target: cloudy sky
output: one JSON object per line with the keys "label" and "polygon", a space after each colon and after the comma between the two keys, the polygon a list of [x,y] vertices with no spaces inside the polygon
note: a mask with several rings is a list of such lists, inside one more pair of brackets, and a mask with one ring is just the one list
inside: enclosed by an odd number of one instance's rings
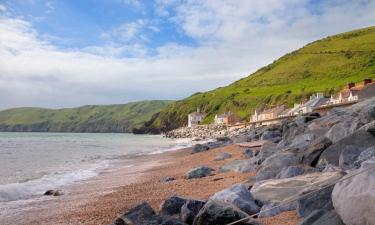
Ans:
{"label": "cloudy sky", "polygon": [[281,56],[314,40],[330,35],[358,28],[375,25],[375,0],[324,0],[320,1],[296,0],[207,0],[203,1],[157,0],[16,0],[0,0],[0,109],[22,106],[56,107],[70,107],[91,104],[108,104],[150,99],[178,99],[186,97],[197,91],[204,91],[228,84],[251,73]]}

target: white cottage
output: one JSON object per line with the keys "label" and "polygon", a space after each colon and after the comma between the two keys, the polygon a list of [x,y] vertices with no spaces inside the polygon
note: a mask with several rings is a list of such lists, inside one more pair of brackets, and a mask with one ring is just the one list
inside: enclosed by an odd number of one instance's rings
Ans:
{"label": "white cottage", "polygon": [[197,108],[197,111],[189,114],[188,117],[188,127],[193,127],[201,124],[206,115],[207,114],[201,113],[199,108]]}

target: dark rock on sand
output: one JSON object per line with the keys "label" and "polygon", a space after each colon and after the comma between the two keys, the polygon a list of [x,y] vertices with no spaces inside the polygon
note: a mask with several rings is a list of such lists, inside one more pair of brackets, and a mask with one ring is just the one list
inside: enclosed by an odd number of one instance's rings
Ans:
{"label": "dark rock on sand", "polygon": [[[143,221],[138,224],[133,224],[136,225],[187,225],[187,224],[183,222],[178,219],[166,216],[163,216],[155,215]],[[132,224],[125,224],[128,225],[134,225]]]}
{"label": "dark rock on sand", "polygon": [[169,177],[164,177],[159,180],[161,183],[164,183],[176,180],[176,178],[172,177],[167,176]]}
{"label": "dark rock on sand", "polygon": [[244,159],[246,160],[234,160],[220,167],[219,170],[221,172],[227,172],[231,171],[243,173],[251,172],[255,172],[257,169],[257,165],[254,165],[253,161],[248,159]]}
{"label": "dark rock on sand", "polygon": [[187,180],[188,179],[192,179],[205,177],[211,175],[212,171],[214,171],[214,169],[205,166],[201,166],[201,167],[194,168],[189,171],[186,175]]}
{"label": "dark rock on sand", "polygon": [[209,198],[209,200],[212,200],[216,202],[220,202],[228,204],[228,203],[234,205],[240,209],[241,210],[250,215],[259,212],[260,208],[255,201],[255,200],[251,193],[247,190],[246,186],[242,184],[239,184],[223,190],[214,194],[214,195]]}
{"label": "dark rock on sand", "polygon": [[249,148],[248,148],[243,151],[243,155],[247,158],[251,158],[255,155],[253,149]]}
{"label": "dark rock on sand", "polygon": [[116,219],[115,224],[118,225],[138,224],[140,224],[156,215],[154,211],[149,204],[144,202],[127,211],[122,215]]}
{"label": "dark rock on sand", "polygon": [[310,192],[302,193],[301,194],[302,197],[300,197],[297,202],[297,212],[300,217],[305,217],[311,214],[313,211],[318,210],[323,210],[329,211],[333,209],[332,201],[331,196],[334,185],[331,186],[323,189],[317,192],[311,194],[307,194]]}
{"label": "dark rock on sand", "polygon": [[199,153],[200,152],[208,151],[210,149],[208,145],[204,144],[197,144],[193,146],[191,154]]}
{"label": "dark rock on sand", "polygon": [[174,216],[180,214],[181,210],[181,207],[185,204],[186,200],[186,199],[176,196],[172,196],[164,201],[161,205],[160,210],[160,215],[167,216]]}
{"label": "dark rock on sand", "polygon": [[47,190],[44,194],[44,195],[51,196],[60,196],[64,194],[62,191],[58,190]]}
{"label": "dark rock on sand", "polygon": [[[194,220],[194,225],[226,225],[229,223],[248,217],[246,213],[240,210],[236,207],[229,204],[218,202],[212,201],[208,201],[204,206],[199,212]],[[256,221],[252,219],[247,219],[236,224],[238,225],[262,225],[261,223]]]}
{"label": "dark rock on sand", "polygon": [[188,199],[185,203],[181,208],[181,210],[180,219],[184,222],[190,225],[194,223],[193,222],[196,216],[202,207],[203,207],[206,202],[198,200]]}
{"label": "dark rock on sand", "polygon": [[214,160],[217,161],[219,161],[227,159],[232,157],[232,155],[228,153],[224,152],[225,153],[221,153],[216,156]]}

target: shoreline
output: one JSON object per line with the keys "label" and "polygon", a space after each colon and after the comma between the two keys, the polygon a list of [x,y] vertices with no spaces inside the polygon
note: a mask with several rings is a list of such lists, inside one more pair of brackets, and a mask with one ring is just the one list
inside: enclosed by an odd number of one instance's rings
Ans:
{"label": "shoreline", "polygon": [[[105,170],[98,176],[71,186],[63,190],[65,195],[57,197],[40,197],[45,199],[37,207],[14,215],[1,221],[3,225],[12,224],[33,224],[37,225],[54,223],[62,225],[73,224],[111,224],[116,217],[126,210],[141,202],[147,201],[153,207],[155,211],[159,211],[160,204],[166,199],[174,195],[205,200],[214,193],[238,183],[246,181],[255,174],[251,173],[242,174],[235,172],[219,173],[218,168],[229,161],[236,159],[243,159],[242,148],[235,145],[229,145],[205,152],[190,154],[192,148],[184,148],[157,154],[135,156],[131,159],[117,162],[109,169]],[[282,220],[284,225],[296,225],[299,220],[294,210],[269,218],[262,219],[265,225],[275,225]],[[184,178],[185,173],[192,168],[202,165],[209,166],[215,169],[214,175],[198,179],[188,180]],[[233,158],[221,161],[213,161],[216,155],[223,152],[231,153]],[[160,179],[168,176],[176,178],[176,180],[165,183],[160,182]],[[130,165],[124,164],[130,161]]]}

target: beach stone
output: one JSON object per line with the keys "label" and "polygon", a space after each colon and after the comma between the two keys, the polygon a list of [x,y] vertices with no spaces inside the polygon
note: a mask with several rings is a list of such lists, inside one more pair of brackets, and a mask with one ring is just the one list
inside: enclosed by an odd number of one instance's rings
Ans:
{"label": "beach stone", "polygon": [[219,172],[227,172],[231,171],[243,173],[251,172],[255,172],[257,170],[257,166],[255,165],[254,165],[253,161],[246,159],[244,160],[234,160],[224,165],[219,168]]}
{"label": "beach stone", "polygon": [[164,183],[176,180],[176,178],[172,177],[167,176],[169,177],[164,177],[159,180],[161,183]]}
{"label": "beach stone", "polygon": [[232,155],[228,153],[224,152],[225,153],[220,153],[220,154],[216,156],[214,160],[217,161],[219,161],[227,159],[232,157]]}
{"label": "beach stone", "polygon": [[[199,212],[194,220],[193,225],[226,225],[232,222],[248,217],[248,214],[240,210],[236,207],[230,204],[226,204],[221,202],[217,202],[210,200],[204,206]],[[263,225],[259,222],[249,218],[243,221],[237,223],[237,225]]]}
{"label": "beach stone", "polygon": [[[323,189],[319,191],[312,194],[300,197],[297,202],[297,212],[300,217],[306,217],[316,210],[320,210],[325,209],[323,210],[329,211],[333,209],[333,207],[331,197],[332,192],[334,185],[331,186]],[[301,195],[303,195],[309,193],[309,192],[305,193],[301,193]]]}
{"label": "beach stone", "polygon": [[267,217],[272,217],[281,213],[282,212],[295,210],[296,208],[296,203],[294,202],[295,203],[281,205],[273,203],[269,204],[263,205],[261,209],[258,217],[260,218]]}
{"label": "beach stone", "polygon": [[[351,178],[338,183],[335,186],[332,193],[332,199],[334,207],[336,211],[346,225],[360,225],[375,224],[375,177],[375,173],[373,169],[357,175]],[[370,160],[363,162],[361,168],[350,173],[346,177],[351,175],[353,173],[357,173],[371,167],[375,166],[375,161],[370,159]]]}
{"label": "beach stone", "polygon": [[160,208],[160,215],[165,216],[174,216],[181,213],[181,207],[185,204],[186,200],[186,199],[176,196],[172,196],[164,201],[161,205]]}
{"label": "beach stone", "polygon": [[118,225],[138,224],[140,224],[146,220],[151,218],[156,215],[155,214],[154,210],[152,208],[148,203],[144,202],[132,208],[127,211],[122,215],[116,219],[115,224]]}
{"label": "beach stone", "polygon": [[209,150],[209,146],[204,144],[197,144],[193,146],[191,154],[193,154],[201,152],[207,151]]}
{"label": "beach stone", "polygon": [[190,225],[192,225],[194,220],[196,216],[199,212],[201,208],[205,205],[206,202],[204,201],[189,199],[188,199],[181,208],[181,210],[180,219],[184,222]]}
{"label": "beach stone", "polygon": [[300,158],[294,154],[289,152],[281,152],[273,155],[269,157],[262,163],[260,168],[256,175],[256,180],[258,181],[275,178],[282,169],[290,166],[294,166],[299,164],[300,160]]}
{"label": "beach stone", "polygon": [[58,190],[47,190],[44,194],[44,195],[51,196],[60,196],[64,194],[62,191]]}
{"label": "beach stone", "polygon": [[345,225],[335,211],[331,210],[332,211],[318,210],[314,210],[309,216],[305,217],[303,221],[302,221],[297,225]]}
{"label": "beach stone", "polygon": [[278,179],[288,178],[293,177],[307,173],[319,172],[317,171],[319,170],[311,167],[294,166],[290,166],[290,167],[283,168],[280,172],[276,177]]}
{"label": "beach stone", "polygon": [[[276,205],[286,201],[290,201],[300,194],[317,190],[326,185],[336,181],[340,179],[343,175],[339,172],[326,172],[324,173],[313,173],[297,176],[290,178],[278,179],[274,179],[259,181],[254,184],[250,191],[255,199],[265,206],[271,204]],[[293,206],[296,206],[296,202],[291,202],[290,205],[285,205],[282,207],[289,208],[293,208]]]}
{"label": "beach stone", "polygon": [[192,179],[205,177],[211,175],[212,171],[214,171],[215,170],[209,167],[203,166],[201,166],[199,167],[194,168],[187,172],[186,177],[188,179]]}
{"label": "beach stone", "polygon": [[302,162],[306,164],[311,166],[315,166],[318,162],[320,156],[325,149],[331,145],[332,145],[332,143],[330,139],[326,137],[320,137],[316,139],[312,141],[312,142],[307,148],[304,152],[303,150]]}
{"label": "beach stone", "polygon": [[252,158],[254,155],[253,149],[249,148],[248,148],[243,151],[243,155],[247,158]]}
{"label": "beach stone", "polygon": [[275,130],[265,130],[262,135],[261,134],[260,140],[272,140],[278,137],[281,137],[281,131],[277,129]]}
{"label": "beach stone", "polygon": [[331,164],[339,167],[339,161],[341,153],[344,149],[351,148],[355,148],[359,155],[363,151],[371,147],[375,146],[375,140],[374,136],[365,130],[365,128],[360,128],[359,130],[335,143],[330,146],[324,150],[319,159],[317,166],[322,167],[326,165]]}
{"label": "beach stone", "polygon": [[209,200],[212,200],[216,202],[229,203],[236,206],[237,207],[241,210],[250,215],[257,213],[260,209],[252,195],[248,190],[245,185],[241,184],[238,184],[223,190],[214,194],[214,195],[209,198]]}

